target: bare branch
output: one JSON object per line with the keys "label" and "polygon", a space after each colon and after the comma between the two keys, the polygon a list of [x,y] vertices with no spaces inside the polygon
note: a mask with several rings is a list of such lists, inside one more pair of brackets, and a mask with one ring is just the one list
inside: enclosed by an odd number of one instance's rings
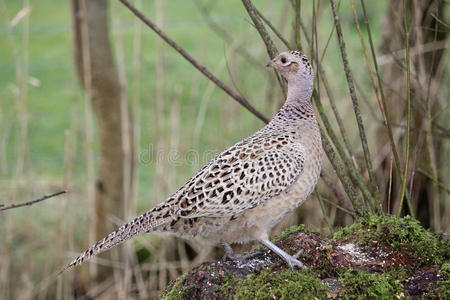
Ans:
{"label": "bare branch", "polygon": [[278,54],[278,50],[273,42],[259,17],[257,10],[249,0],[241,0],[244,5],[257,30],[266,46],[267,51],[270,58],[271,59],[272,59]]}
{"label": "bare branch", "polygon": [[338,41],[345,72],[350,95],[352,102],[355,115],[358,127],[366,165],[368,171],[371,191],[373,194],[375,199],[378,201],[379,197],[379,192],[378,187],[376,181],[376,177],[372,165],[369,148],[363,123],[355,90],[353,78],[350,68],[341,26],[338,14],[335,0],[330,0]]}
{"label": "bare branch", "polygon": [[65,191],[61,191],[50,195],[46,195],[38,199],[37,199],[23,203],[17,204],[13,204],[6,206],[0,204],[0,211],[17,208],[25,206],[30,206],[34,204],[62,194],[64,194],[67,192]]}
{"label": "bare branch", "polygon": [[[265,44],[270,59],[272,59],[278,54],[278,50],[270,37],[270,36],[265,28],[263,23],[260,18],[256,8],[250,0],[241,0],[248,13],[251,19],[262,39]],[[283,93],[284,97],[286,97],[286,88],[284,83],[277,72],[274,70],[275,75],[278,81]]]}
{"label": "bare branch", "polygon": [[[234,37],[230,34],[223,28],[211,17],[209,9],[199,0],[197,0],[196,3],[199,8],[199,10],[203,16],[204,19],[208,26],[223,40],[228,44],[232,44]],[[259,62],[243,47],[241,45],[237,45],[236,48],[237,52],[242,54],[246,59],[250,63],[258,65]]]}
{"label": "bare branch", "polygon": [[254,8],[255,10],[258,15],[269,27],[273,32],[283,43],[289,50],[293,50],[294,48],[282,35],[272,23],[255,7]]}
{"label": "bare branch", "polygon": [[210,80],[212,81],[220,88],[251,112],[261,120],[268,124],[269,119],[260,112],[249,103],[245,98],[234,91],[226,85],[216,77],[203,66],[199,64],[196,60],[178,45],[157,26],[147,18],[136,8],[127,0],[120,0],[126,7],[157,34],[166,42],[178,52],[196,68]]}

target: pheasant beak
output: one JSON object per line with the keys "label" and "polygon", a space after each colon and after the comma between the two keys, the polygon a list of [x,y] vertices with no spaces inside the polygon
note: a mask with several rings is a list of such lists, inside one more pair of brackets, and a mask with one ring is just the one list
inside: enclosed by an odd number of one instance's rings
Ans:
{"label": "pheasant beak", "polygon": [[274,64],[274,60],[270,60],[266,65],[266,67],[272,67]]}

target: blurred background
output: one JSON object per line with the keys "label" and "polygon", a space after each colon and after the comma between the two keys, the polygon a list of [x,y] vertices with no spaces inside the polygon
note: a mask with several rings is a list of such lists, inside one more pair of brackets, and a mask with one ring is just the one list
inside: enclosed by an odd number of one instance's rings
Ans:
{"label": "blurred background", "polygon": [[[82,251],[115,228],[164,200],[216,154],[262,127],[264,123],[216,86],[137,18],[120,1],[86,0],[59,1],[0,0],[0,204],[5,206],[28,201],[65,189],[68,193],[28,207],[0,211],[0,299],[69,299],[85,295],[89,298],[154,298],[174,279],[205,260],[217,259],[223,254],[217,246],[200,238],[188,241],[153,234],[140,237],[58,277],[57,272]],[[380,203],[386,213],[414,214],[432,232],[450,232],[449,167],[449,71],[448,54],[449,2],[444,0],[408,1],[404,8],[401,1],[337,1],[337,10],[367,139]],[[243,96],[259,111],[270,119],[284,102],[283,91],[273,71],[264,68],[269,58],[265,45],[241,1],[188,0],[184,1],[130,1],[180,46],[228,86]],[[370,181],[337,37],[330,1],[281,1],[260,0],[251,2],[287,41],[283,42],[264,24],[279,52],[300,47],[321,69],[317,88],[322,110],[346,150],[350,162],[368,185]],[[324,154],[325,167],[317,191],[310,200],[279,226],[274,234],[293,224],[303,223],[317,227],[327,236],[335,229],[352,223],[354,213],[345,188]],[[405,169],[408,128],[408,91],[411,106],[409,164],[406,193],[411,205],[399,206],[402,193],[400,173]],[[385,101],[398,154],[398,169],[379,103]],[[403,12],[407,15],[411,83],[408,88]],[[302,32],[296,21],[296,11],[301,17]],[[377,61],[378,72],[373,61],[372,49]],[[242,252],[251,246],[235,248]]]}

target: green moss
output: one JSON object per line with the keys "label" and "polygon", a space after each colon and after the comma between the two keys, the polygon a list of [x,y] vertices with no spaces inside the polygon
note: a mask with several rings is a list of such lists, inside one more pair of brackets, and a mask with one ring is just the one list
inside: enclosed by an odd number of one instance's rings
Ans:
{"label": "green moss", "polygon": [[444,280],[437,282],[435,286],[436,288],[436,292],[441,298],[446,299],[450,299],[450,263],[446,262],[441,266],[440,273],[444,278]]}
{"label": "green moss", "polygon": [[384,270],[384,276],[392,277],[393,278],[401,282],[403,282],[408,278],[414,275],[414,270],[408,267],[398,266],[390,266]]}
{"label": "green moss", "polygon": [[278,273],[268,270],[256,275],[250,275],[243,281],[241,281],[236,285],[234,298],[237,299],[319,299],[326,298],[327,286],[321,283],[316,274],[310,271],[306,271],[292,272],[289,268]]}
{"label": "green moss", "polygon": [[230,274],[227,274],[225,278],[225,282],[221,285],[221,287],[214,292],[214,295],[219,299],[224,298],[224,295],[232,295],[237,285],[239,284],[240,280]]}
{"label": "green moss", "polygon": [[176,282],[172,284],[167,288],[165,292],[161,292],[160,297],[161,299],[168,300],[181,300],[185,298],[189,293],[190,288],[189,286],[187,287],[183,285],[188,276],[187,272],[181,276]]}
{"label": "green moss", "polygon": [[378,246],[384,247],[395,251],[408,252],[421,259],[422,264],[431,265],[440,265],[444,259],[444,251],[437,239],[434,235],[423,228],[418,221],[409,217],[399,218],[392,216],[377,216],[367,215],[362,217],[350,227],[344,228],[339,231],[334,235],[333,240],[339,240],[354,237],[356,243],[360,246],[366,246],[373,245],[373,241],[376,241]]}
{"label": "green moss", "polygon": [[208,289],[203,291],[204,295],[207,295],[214,299],[223,299],[228,297],[234,293],[234,287],[238,284],[239,280],[230,273],[226,273],[224,277],[220,276],[214,277],[208,276],[208,282],[212,284],[215,288]]}
{"label": "green moss", "polygon": [[[209,296],[213,299],[221,299],[234,293],[234,289],[240,280],[236,278],[230,273],[226,273],[225,276],[213,276],[214,272],[211,268],[210,270],[204,270],[203,274],[207,276],[206,282],[207,281],[211,288],[201,290],[204,296]],[[187,284],[186,280],[195,275],[186,273],[173,283],[168,286],[165,291],[159,294],[160,299],[169,300],[174,300],[191,299],[193,295],[199,292],[200,287],[200,283],[196,284]]]}
{"label": "green moss", "polygon": [[348,227],[344,227],[339,230],[340,231],[335,232],[333,236],[333,240],[340,240],[349,237],[355,233],[363,229],[362,223],[356,222],[355,223]]}
{"label": "green moss", "polygon": [[[197,293],[201,293],[207,297],[215,298],[244,299],[321,299],[326,298],[329,287],[321,282],[319,278],[339,278],[339,284],[343,288],[341,293],[342,299],[398,299],[404,297],[404,288],[402,283],[415,274],[420,265],[432,265],[436,268],[440,266],[441,281],[433,283],[427,294],[439,298],[450,298],[450,280],[449,245],[448,241],[439,240],[436,236],[423,229],[418,222],[408,217],[404,218],[369,216],[363,216],[353,225],[338,232],[333,237],[334,241],[344,240],[353,242],[362,247],[380,247],[388,250],[415,256],[420,260],[412,259],[413,264],[401,265],[392,265],[384,270],[384,274],[355,270],[347,270],[345,266],[331,267],[330,261],[332,253],[326,249],[321,249],[320,256],[315,258],[314,269],[306,271],[301,270],[294,274],[290,269],[278,270],[270,269],[257,274],[250,275],[245,279],[241,279],[226,271],[219,276],[213,276],[210,269],[203,269],[212,287],[204,289],[188,284],[186,275],[175,282],[165,295],[160,295],[165,299],[186,299]],[[312,232],[303,225],[290,227],[272,241],[277,242],[282,242],[283,246],[289,250],[290,241],[289,236],[298,232]]]}
{"label": "green moss", "polygon": [[442,275],[447,276],[450,280],[450,263],[446,262],[447,263],[444,263],[441,267],[440,271]]}
{"label": "green moss", "polygon": [[400,299],[403,294],[403,286],[396,280],[393,277],[376,273],[370,273],[358,270],[348,270],[341,276],[340,281],[344,288],[341,295],[343,299]]}
{"label": "green moss", "polygon": [[331,249],[332,251],[332,248],[327,248],[323,249],[323,247],[319,252],[318,250],[319,256],[315,257],[315,262],[313,267],[313,271],[317,273],[317,275],[321,278],[325,278],[336,277],[344,268],[343,266],[335,265],[337,264],[332,264],[329,262],[333,260]]}

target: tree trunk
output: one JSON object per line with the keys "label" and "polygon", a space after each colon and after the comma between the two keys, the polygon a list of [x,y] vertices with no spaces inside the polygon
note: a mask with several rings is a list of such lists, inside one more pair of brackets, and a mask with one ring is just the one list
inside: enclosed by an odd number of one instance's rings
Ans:
{"label": "tree trunk", "polygon": [[[94,234],[94,241],[99,240],[113,230],[113,225],[108,217],[112,215],[122,220],[124,219],[124,212],[125,202],[130,200],[126,192],[130,190],[131,182],[132,151],[125,151],[132,148],[132,128],[129,116],[128,104],[119,81],[119,77],[114,63],[108,31],[108,0],[72,0],[72,9],[74,29],[74,44],[75,66],[79,80],[86,92],[87,97],[91,99],[91,103],[98,121],[100,152],[100,159],[97,179],[95,185],[95,208],[94,217],[91,221],[91,230]],[[93,268],[94,274],[91,274],[98,282],[111,275],[111,268],[103,267]],[[111,251],[101,254],[102,258],[110,259]]]}

